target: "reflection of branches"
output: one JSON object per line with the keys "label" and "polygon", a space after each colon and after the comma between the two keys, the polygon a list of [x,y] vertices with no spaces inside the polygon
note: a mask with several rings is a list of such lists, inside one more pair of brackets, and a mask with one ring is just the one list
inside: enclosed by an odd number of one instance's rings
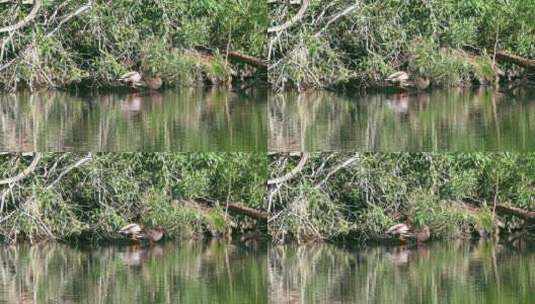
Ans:
{"label": "reflection of branches", "polygon": [[[153,302],[157,299],[176,299],[180,302],[185,299],[198,299],[200,294],[206,302],[230,302],[234,299],[238,298],[247,303],[254,303],[266,293],[264,277],[267,268],[264,262],[265,254],[250,251],[246,254],[232,246],[217,242],[210,243],[198,242],[170,242],[145,248],[138,246],[107,246],[89,250],[81,250],[68,246],[51,243],[44,243],[30,247],[25,244],[0,247],[0,283],[2,290],[2,300],[11,303],[34,303],[36,298],[35,291],[39,292],[39,303],[55,302],[59,299],[68,299],[74,296],[81,299],[94,299],[88,302],[108,303],[120,298],[125,303],[144,301]],[[140,292],[131,292],[141,285],[148,287]],[[181,281],[180,285],[172,284],[177,280]],[[116,280],[119,276],[125,280]],[[198,281],[207,282],[199,285]],[[206,283],[213,287],[208,289]]]}
{"label": "reflection of branches", "polygon": [[[528,279],[533,270],[535,255],[530,252],[516,253],[512,255],[503,255],[495,244],[484,242],[477,245],[459,242],[450,242],[446,244],[437,244],[415,248],[399,247],[369,247],[350,250],[330,245],[279,246],[268,249],[268,276],[270,285],[269,296],[276,303],[313,303],[322,302],[339,303],[343,302],[376,303],[388,303],[394,301],[402,303],[413,301],[412,295],[425,291],[426,296],[420,300],[424,302],[449,295],[463,294],[467,303],[476,298],[481,302],[486,302],[490,299],[499,302],[518,302],[518,282]],[[482,293],[477,287],[465,283],[482,281],[500,292]],[[499,277],[513,273],[517,275],[514,280],[504,280]],[[517,270],[527,265],[529,269],[519,272]],[[398,260],[404,260],[401,265]]]}

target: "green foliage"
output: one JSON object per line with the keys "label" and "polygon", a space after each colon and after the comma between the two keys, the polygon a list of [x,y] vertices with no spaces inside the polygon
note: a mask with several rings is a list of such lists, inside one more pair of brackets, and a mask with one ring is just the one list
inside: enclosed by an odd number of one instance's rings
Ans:
{"label": "green foliage", "polygon": [[[135,222],[148,227],[163,227],[169,237],[200,237],[207,231],[225,232],[231,223],[240,229],[243,224],[251,228],[251,220],[233,213],[226,214],[216,205],[201,208],[187,203],[199,198],[222,202],[235,202],[260,210],[264,210],[266,160],[264,154],[244,153],[103,153],[94,155],[86,163],[60,176],[64,172],[86,156],[68,153],[44,154],[36,169],[17,185],[20,190],[6,198],[5,207],[0,213],[5,220],[0,224],[0,234],[9,241],[23,238],[34,240],[45,238],[67,239],[81,237],[97,239],[118,237],[117,230],[125,224]],[[13,153],[0,156],[1,179],[15,175],[28,167],[32,158]]]}
{"label": "green foliage", "polygon": [[[0,72],[0,84],[13,91],[24,83],[32,88],[47,87],[63,87],[86,80],[93,86],[108,86],[117,84],[116,79],[125,71],[138,70],[150,74],[159,74],[168,85],[177,85],[179,80],[186,80],[181,86],[204,81],[204,77],[228,77],[230,67],[214,66],[205,57],[202,63],[188,64],[187,51],[202,46],[216,49],[237,51],[252,56],[262,57],[265,49],[265,30],[267,22],[267,10],[265,1],[208,0],[204,1],[166,0],[133,2],[124,0],[108,2],[94,1],[91,7],[65,22],[67,15],[86,5],[87,1],[77,0],[62,4],[54,2],[46,3],[32,22],[14,33],[17,38],[7,40],[1,55],[0,63],[12,62]],[[0,27],[12,24],[26,16],[27,12],[14,3],[0,6]],[[204,69],[208,69],[213,74],[206,76]],[[215,58],[216,63],[220,64],[220,58]]]}
{"label": "green foliage", "polygon": [[[273,197],[272,205],[276,208],[271,212],[278,215],[270,224],[270,232],[275,242],[283,242],[289,239],[334,239],[340,237],[352,237],[364,240],[386,237],[385,232],[391,225],[403,222],[416,227],[430,226],[433,238],[466,237],[480,229],[493,233],[497,218],[505,224],[505,230],[512,229],[518,224],[514,218],[494,216],[488,207],[495,202],[530,210],[535,206],[535,155],[531,153],[525,154],[503,153],[362,153],[358,154],[334,153],[313,153],[299,176],[280,187]],[[282,154],[271,158],[270,176],[279,176],[292,167],[284,164],[298,162],[297,158]],[[329,177],[328,181],[321,183],[327,174],[349,160],[357,158],[353,162]]]}
{"label": "green foliage", "polygon": [[[501,49],[530,58],[535,57],[535,25],[532,17],[535,13],[535,1],[474,0],[470,1],[444,0],[421,1],[375,0],[358,2],[347,0],[319,0],[312,2],[304,17],[286,30],[270,36],[272,67],[269,80],[278,88],[290,86],[304,87],[308,86],[327,87],[339,84],[354,84],[362,86],[381,86],[389,72],[402,70],[411,71],[433,77],[434,85],[469,85],[475,79],[489,81],[494,79],[494,69],[489,69],[487,64],[480,68],[473,66],[473,60],[455,53],[460,50],[478,49],[484,61],[489,61],[485,50]],[[288,72],[323,65],[312,57],[304,57],[305,61],[295,60],[297,53],[307,54],[316,48],[318,39],[322,40],[322,48],[328,51],[328,56],[323,55],[325,64],[337,57],[336,65],[327,70],[309,68],[308,74]],[[270,5],[271,26],[284,23],[297,13],[298,6],[283,3]],[[499,67],[506,72],[513,71],[505,64]],[[317,37],[316,41],[307,37]]]}

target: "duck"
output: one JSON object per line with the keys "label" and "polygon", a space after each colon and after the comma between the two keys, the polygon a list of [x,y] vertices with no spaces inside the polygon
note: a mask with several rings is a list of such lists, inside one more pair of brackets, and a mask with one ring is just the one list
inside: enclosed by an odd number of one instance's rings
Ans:
{"label": "duck", "polygon": [[151,77],[136,71],[132,71],[124,74],[117,79],[120,81],[127,84],[134,89],[144,88],[148,88],[151,90],[156,90],[160,89],[163,84],[161,77],[157,75]]}
{"label": "duck", "polygon": [[429,77],[422,76],[418,77],[412,82],[408,73],[403,71],[398,72],[394,73],[387,77],[386,80],[396,86],[403,89],[411,88],[415,88],[418,90],[425,90],[429,87],[431,82]]}
{"label": "duck", "polygon": [[121,228],[118,232],[120,234],[127,237],[132,240],[136,241],[147,240],[152,243],[158,242],[162,239],[165,233],[163,229],[159,227],[152,229],[145,229],[140,225],[135,223],[131,223]]}
{"label": "duck", "polygon": [[421,226],[418,230],[413,230],[409,225],[402,223],[401,224],[397,224],[389,228],[386,233],[397,237],[400,241],[405,242],[408,240],[416,240],[418,244],[425,242],[429,240],[431,236],[430,228],[426,225]]}

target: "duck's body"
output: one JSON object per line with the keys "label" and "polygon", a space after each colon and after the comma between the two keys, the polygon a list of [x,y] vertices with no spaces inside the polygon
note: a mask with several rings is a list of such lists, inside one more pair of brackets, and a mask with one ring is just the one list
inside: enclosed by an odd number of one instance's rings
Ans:
{"label": "duck's body", "polygon": [[425,90],[429,87],[431,80],[427,77],[418,77],[412,82],[408,73],[401,71],[402,72],[397,72],[393,74],[386,78],[386,81],[390,82],[395,86],[404,89],[415,88],[418,90]]}
{"label": "duck's body", "polygon": [[129,224],[121,228],[118,232],[122,235],[127,237],[132,240],[136,241],[147,240],[151,242],[158,242],[163,238],[164,234],[164,230],[160,228],[150,229],[143,229],[140,225],[133,223],[134,224]]}
{"label": "duck's body", "polygon": [[402,223],[403,224],[398,224],[393,226],[388,229],[386,233],[397,237],[400,241],[404,242],[408,240],[415,240],[419,243],[425,242],[429,239],[431,235],[429,227],[425,225],[416,230],[414,230],[406,224]]}
{"label": "duck's body", "polygon": [[121,76],[118,80],[127,84],[131,87],[135,89],[144,88],[148,88],[152,90],[157,90],[162,87],[163,82],[160,76],[157,75],[153,77],[146,76],[136,71],[131,71]]}

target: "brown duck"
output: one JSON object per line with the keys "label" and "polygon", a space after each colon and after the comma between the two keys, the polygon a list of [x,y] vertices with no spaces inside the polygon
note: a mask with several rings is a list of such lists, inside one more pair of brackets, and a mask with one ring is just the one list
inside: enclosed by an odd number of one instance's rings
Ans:
{"label": "brown duck", "polygon": [[405,242],[409,240],[415,240],[419,243],[425,242],[429,240],[431,236],[430,228],[426,225],[421,226],[417,229],[413,229],[406,224],[402,223],[403,224],[398,224],[393,226],[388,229],[386,233],[394,236],[398,238],[401,242]]}
{"label": "brown duck", "polygon": [[146,229],[137,224],[133,223],[134,224],[129,224],[121,228],[118,232],[122,235],[127,237],[132,240],[137,241],[147,240],[152,243],[158,242],[162,239],[164,235],[164,231],[162,228]]}
{"label": "brown duck", "polygon": [[142,73],[136,71],[132,71],[124,74],[118,80],[129,85],[131,87],[135,89],[143,88],[147,88],[151,90],[157,90],[161,88],[163,82],[160,76],[156,75],[152,77],[146,75],[140,74]]}

